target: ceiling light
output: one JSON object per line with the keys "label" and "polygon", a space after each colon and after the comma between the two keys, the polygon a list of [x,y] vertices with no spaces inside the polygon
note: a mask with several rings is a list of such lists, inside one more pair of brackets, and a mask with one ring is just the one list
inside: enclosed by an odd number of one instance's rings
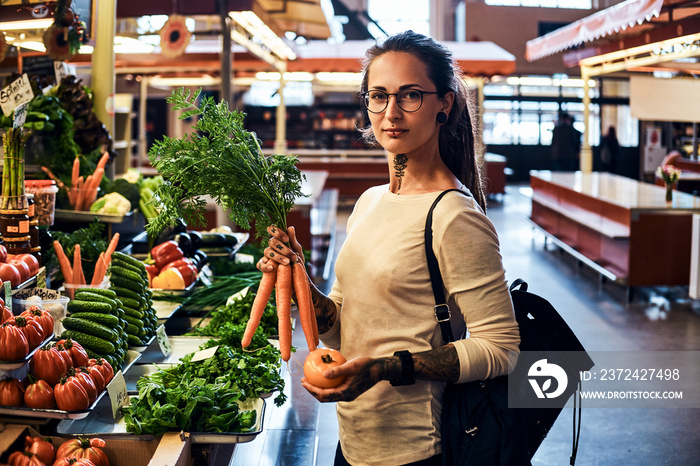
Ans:
{"label": "ceiling light", "polygon": [[0,30],[4,31],[13,30],[45,29],[49,27],[53,24],[54,20],[53,18],[49,18],[45,19],[36,19],[16,21],[0,22]]}
{"label": "ceiling light", "polygon": [[229,14],[233,21],[248,32],[251,36],[253,41],[257,41],[281,58],[294,61],[297,57],[293,50],[252,11],[231,11]]}
{"label": "ceiling light", "polygon": [[148,78],[148,84],[157,87],[178,87],[183,86],[200,87],[220,85],[221,81],[220,77],[213,77],[208,75],[196,76],[183,76],[179,77],[175,76],[163,77],[165,76],[156,75]]}
{"label": "ceiling light", "polygon": [[17,42],[13,44],[13,45],[30,50],[41,52],[45,52],[46,51],[45,46],[43,42],[33,41],[27,41],[25,42]]}
{"label": "ceiling light", "polygon": [[362,78],[362,73],[340,72],[320,72],[316,74],[316,79],[321,82],[343,83],[356,84],[360,83]]}
{"label": "ceiling light", "polygon": [[114,53],[130,54],[143,53],[147,54],[152,53],[155,47],[140,40],[134,38],[119,36],[115,36],[114,41]]}

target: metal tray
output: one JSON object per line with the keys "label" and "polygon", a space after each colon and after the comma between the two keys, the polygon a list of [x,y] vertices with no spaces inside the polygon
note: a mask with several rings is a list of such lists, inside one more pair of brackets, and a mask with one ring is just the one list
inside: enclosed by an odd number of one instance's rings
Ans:
{"label": "metal tray", "polygon": [[[127,432],[125,421],[123,417],[115,421],[112,416],[111,405],[107,402],[103,401],[91,414],[83,419],[72,419],[60,421],[56,427],[56,434],[74,437],[81,436],[95,436],[115,438],[123,438],[145,440],[154,438],[153,436],[147,435],[136,436]],[[256,422],[251,431],[245,432],[216,433],[198,432],[190,432],[190,438],[193,443],[206,444],[227,444],[244,443],[254,440],[256,436],[262,432],[263,422],[266,402],[262,399],[250,400],[251,407],[256,410],[257,414]],[[248,407],[241,407],[247,410]]]}
{"label": "metal tray", "polygon": [[30,351],[26,357],[20,360],[12,361],[4,361],[0,360],[0,371],[8,371],[18,369],[23,367],[32,357],[39,349],[48,343],[54,338],[53,332],[50,336],[40,343],[37,347]]}
{"label": "metal tray", "polygon": [[140,364],[149,364],[178,363],[181,358],[188,354],[198,351],[200,346],[211,339],[211,337],[187,336],[175,336],[169,338],[172,352],[168,357],[164,356],[160,349],[159,345],[151,345],[146,350],[141,353],[141,359]]}
{"label": "metal tray", "polygon": [[160,320],[166,320],[173,316],[182,306],[182,303],[171,301],[158,300],[157,298],[154,298],[152,308],[155,310],[157,318]]}
{"label": "metal tray", "polygon": [[150,288],[153,292],[153,299],[156,300],[159,295],[180,296],[185,297],[191,295],[198,281],[196,280],[184,289],[180,290],[160,289]]}
{"label": "metal tray", "polygon": [[55,209],[55,218],[61,220],[81,222],[92,222],[96,216],[101,222],[108,223],[122,223],[124,219],[133,215],[136,211],[135,209],[123,215],[98,214],[87,211],[80,211],[60,209]]}

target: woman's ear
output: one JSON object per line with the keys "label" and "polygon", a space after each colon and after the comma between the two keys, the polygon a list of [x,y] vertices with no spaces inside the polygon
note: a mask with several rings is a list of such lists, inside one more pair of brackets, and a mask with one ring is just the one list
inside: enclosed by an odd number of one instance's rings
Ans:
{"label": "woman's ear", "polygon": [[454,102],[455,96],[454,92],[447,92],[441,99],[441,111],[444,112],[449,115],[451,109]]}

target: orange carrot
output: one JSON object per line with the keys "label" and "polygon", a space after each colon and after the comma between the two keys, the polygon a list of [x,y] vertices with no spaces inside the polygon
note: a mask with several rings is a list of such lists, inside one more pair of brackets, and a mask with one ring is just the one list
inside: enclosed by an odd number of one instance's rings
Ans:
{"label": "orange carrot", "polygon": [[83,270],[82,265],[80,248],[80,244],[76,244],[74,249],[73,266],[73,278],[72,282],[77,285],[81,285],[85,284],[85,279]]}
{"label": "orange carrot", "polygon": [[56,256],[58,260],[64,279],[65,283],[71,283],[73,275],[73,271],[70,262],[63,249],[60,243],[56,240],[54,240],[53,244]]}
{"label": "orange carrot", "polygon": [[277,277],[275,285],[276,301],[278,317],[278,328],[281,356],[284,361],[289,361],[291,352],[291,341],[292,337],[291,322],[291,291],[292,287],[291,266],[288,264],[279,264],[277,272]]}
{"label": "orange carrot", "polygon": [[315,310],[311,293],[309,293],[309,306],[311,311],[314,341],[317,348],[319,344],[319,337],[317,320]]}
{"label": "orange carrot", "polygon": [[98,162],[96,169],[100,169],[101,168],[103,172],[109,159],[109,153],[105,152],[101,157]]}
{"label": "orange carrot", "polygon": [[316,317],[312,315],[312,309],[309,305],[310,291],[303,264],[299,260],[292,265],[292,281],[294,290],[296,297],[296,301],[299,312],[299,317],[303,332],[305,336],[309,352],[314,351],[316,347],[314,336],[312,320]]}
{"label": "orange carrot", "polygon": [[104,169],[98,167],[93,174],[92,179],[90,183],[86,194],[87,198],[86,199],[85,208],[88,209],[94,202],[97,196],[97,191],[102,180],[104,172]]}
{"label": "orange carrot", "polygon": [[108,267],[111,262],[111,257],[115,250],[116,250],[119,240],[120,236],[119,232],[118,232],[113,235],[113,236],[105,252],[105,262]]}
{"label": "orange carrot", "polygon": [[277,266],[270,272],[264,272],[261,280],[251,309],[251,313],[242,339],[242,347],[245,348],[249,346],[262,317],[277,279]]}
{"label": "orange carrot", "polygon": [[69,193],[69,198],[70,204],[74,207],[77,200],[78,184],[80,161],[79,157],[76,156],[73,163],[71,181],[71,187]]}
{"label": "orange carrot", "polygon": [[86,193],[84,188],[85,184],[84,180],[82,176],[78,178],[76,201],[75,210],[83,210],[84,199]]}
{"label": "orange carrot", "polygon": [[103,280],[106,273],[107,268],[107,264],[105,258],[105,252],[101,252],[98,259],[96,264],[94,273],[91,281],[91,285],[94,286],[101,284]]}

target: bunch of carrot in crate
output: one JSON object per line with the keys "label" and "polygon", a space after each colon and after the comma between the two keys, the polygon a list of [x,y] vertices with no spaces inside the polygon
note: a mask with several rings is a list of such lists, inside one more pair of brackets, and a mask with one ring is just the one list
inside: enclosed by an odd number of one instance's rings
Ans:
{"label": "bunch of carrot in crate", "polygon": [[[81,257],[80,244],[74,245],[73,261],[72,265],[62,246],[58,241],[54,241],[53,244],[56,256],[58,260],[61,271],[64,277],[64,282],[67,286],[66,289],[73,288],[88,284],[83,270]],[[90,285],[95,286],[100,285],[103,281],[110,263],[112,255],[116,249],[120,235],[117,231],[112,237],[105,251],[100,253],[97,262]]]}
{"label": "bunch of carrot in crate", "polygon": [[95,170],[91,175],[83,176],[80,175],[80,156],[76,156],[73,163],[71,175],[71,184],[69,188],[49,170],[45,167],[41,167],[57,184],[60,189],[66,189],[70,206],[77,211],[88,211],[97,198],[99,187],[104,175],[106,165],[109,160],[109,155],[106,151],[100,158],[96,166]]}
{"label": "bunch of carrot in crate", "polygon": [[267,304],[274,288],[278,319],[278,331],[281,356],[284,361],[289,361],[291,353],[291,342],[292,338],[291,315],[292,289],[295,295],[301,325],[310,352],[316,349],[319,343],[318,328],[310,288],[309,280],[303,263],[299,260],[291,264],[280,264],[269,262],[276,267],[271,272],[264,272],[253,303],[242,341],[242,348],[248,347],[259,324]]}

